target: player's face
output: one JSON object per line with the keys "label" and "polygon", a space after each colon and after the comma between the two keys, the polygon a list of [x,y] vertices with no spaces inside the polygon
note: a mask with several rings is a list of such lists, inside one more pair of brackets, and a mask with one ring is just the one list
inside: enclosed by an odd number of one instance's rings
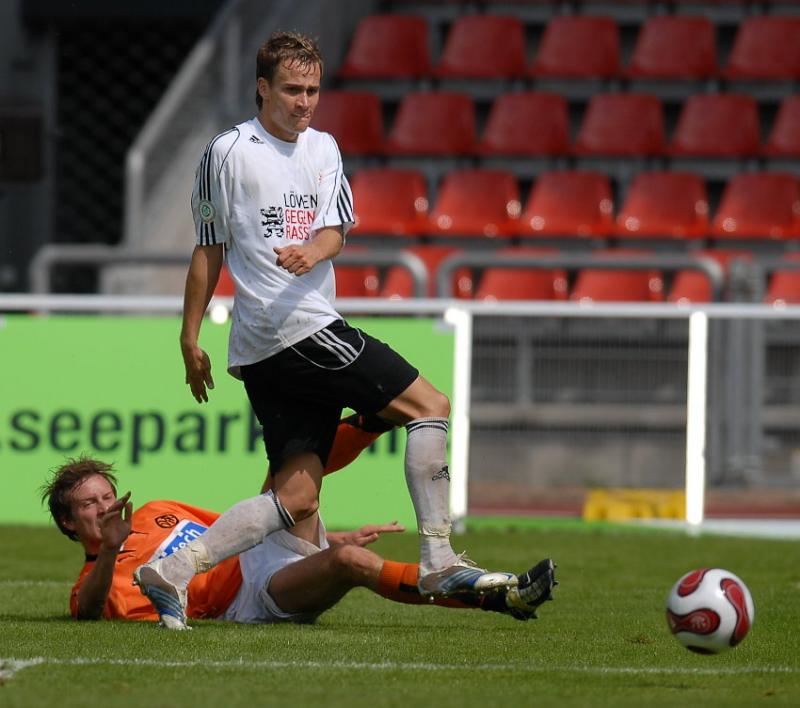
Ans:
{"label": "player's face", "polygon": [[308,128],[319,99],[321,72],[319,64],[304,66],[297,63],[284,63],[279,66],[271,83],[262,78],[258,78],[258,90],[263,102],[259,117],[267,131],[281,140],[292,142],[296,141],[299,134]]}
{"label": "player's face", "polygon": [[110,483],[102,475],[90,475],[77,488],[72,491],[70,497],[72,519],[64,521],[64,525],[69,529],[75,532],[81,542],[90,547],[99,545],[101,539],[100,520],[107,510],[116,500],[116,495]]}

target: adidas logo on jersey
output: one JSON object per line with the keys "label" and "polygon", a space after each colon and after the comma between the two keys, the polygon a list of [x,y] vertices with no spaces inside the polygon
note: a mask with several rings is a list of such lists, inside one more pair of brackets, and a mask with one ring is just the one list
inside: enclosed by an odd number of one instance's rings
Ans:
{"label": "adidas logo on jersey", "polygon": [[255,135],[251,135],[249,139],[251,143],[252,142],[258,144],[263,144],[263,142],[265,142]]}

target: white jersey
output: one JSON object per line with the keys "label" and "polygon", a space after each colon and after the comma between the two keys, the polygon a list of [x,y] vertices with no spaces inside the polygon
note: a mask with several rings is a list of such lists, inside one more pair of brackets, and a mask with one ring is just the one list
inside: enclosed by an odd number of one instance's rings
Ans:
{"label": "white jersey", "polygon": [[196,174],[192,205],[198,245],[225,244],[227,266],[236,287],[229,343],[228,370],[239,379],[241,365],[256,363],[289,347],[341,317],[334,308],[335,280],[331,260],[321,261],[308,273],[298,277],[277,266],[274,248],[309,241],[321,227],[341,226],[345,235],[353,223],[352,193],[344,175],[340,152],[332,135],[307,128],[294,143],[278,140],[264,129],[256,117],[214,137],[206,148]]}

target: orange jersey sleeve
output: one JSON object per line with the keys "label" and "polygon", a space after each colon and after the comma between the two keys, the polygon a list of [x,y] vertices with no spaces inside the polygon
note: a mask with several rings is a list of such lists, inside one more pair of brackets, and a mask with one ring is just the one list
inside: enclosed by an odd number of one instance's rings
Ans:
{"label": "orange jersey sleeve", "polygon": [[[158,616],[149,601],[132,582],[133,572],[140,565],[156,558],[168,555],[201,535],[219,517],[217,513],[173,501],[157,501],[147,503],[135,511],[132,517],[132,531],[117,557],[112,583],[102,616],[107,619],[158,620]],[[187,615],[193,618],[212,618],[220,616],[232,602],[242,583],[238,555],[221,562],[207,573],[195,576],[189,585]],[[77,616],[78,605],[77,598],[80,587],[94,566],[94,561],[87,560],[71,592],[70,607],[73,616]]]}

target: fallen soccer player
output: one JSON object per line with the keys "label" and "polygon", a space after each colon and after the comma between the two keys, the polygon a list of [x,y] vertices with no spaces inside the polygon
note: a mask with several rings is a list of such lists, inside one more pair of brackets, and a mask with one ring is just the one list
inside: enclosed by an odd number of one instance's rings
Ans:
{"label": "fallen soccer player", "polygon": [[[180,606],[177,602],[173,614],[158,615],[152,602],[132,582],[133,570],[145,563],[165,557],[203,533],[219,514],[175,501],[151,501],[133,511],[129,493],[118,498],[112,466],[99,460],[80,458],[58,468],[42,494],[60,531],[84,546],[86,561],[71,594],[70,609],[74,618],[148,620],[186,625],[185,618],[212,618],[244,623],[311,622],[341,599],[351,588],[364,587],[393,601],[412,604],[433,604],[455,608],[475,608],[509,615],[520,620],[535,619],[537,607],[550,598],[555,581],[553,561],[546,558],[518,577],[508,572],[501,588],[494,576],[485,590],[479,573],[467,584],[460,580],[453,595],[428,599],[417,590],[418,565],[387,560],[365,547],[384,534],[405,530],[395,523],[365,526],[350,532],[327,532],[319,514],[312,515],[291,529],[272,534],[256,546],[194,577]],[[372,440],[351,430],[343,431],[342,446],[361,449]],[[334,459],[345,464],[358,454],[343,452]]]}

